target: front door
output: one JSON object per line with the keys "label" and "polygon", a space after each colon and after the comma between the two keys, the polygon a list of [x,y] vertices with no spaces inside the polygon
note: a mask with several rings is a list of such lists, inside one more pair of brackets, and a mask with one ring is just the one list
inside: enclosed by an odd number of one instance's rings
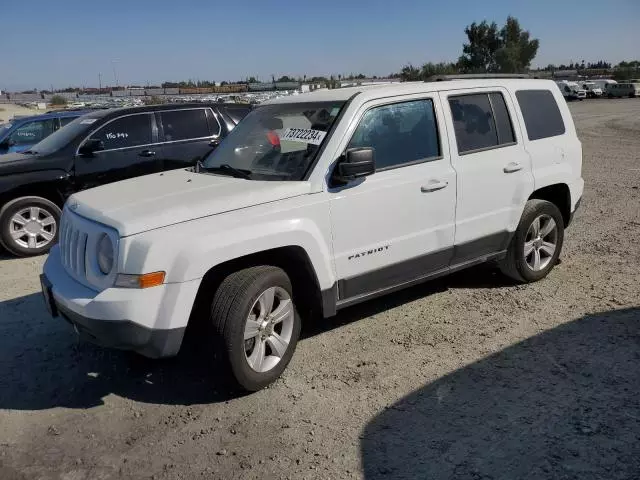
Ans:
{"label": "front door", "polygon": [[524,147],[519,128],[515,122],[515,110],[513,101],[506,90],[497,88],[485,92],[457,90],[440,94],[447,111],[447,131],[452,132],[449,136],[452,163],[457,173],[457,193],[455,251],[454,263],[458,264],[506,249],[510,238],[510,232],[515,231],[525,204],[533,189],[534,184],[530,158]]}
{"label": "front door", "polygon": [[157,141],[157,133],[153,113],[127,114],[109,121],[100,127],[90,135],[89,139],[97,139],[103,142],[104,149],[88,157],[76,156],[76,176],[77,188],[81,190],[134,177],[161,171],[160,156],[160,147]]}
{"label": "front door", "polygon": [[441,141],[439,133],[444,131],[440,101],[437,95],[412,95],[401,101],[394,98],[394,103],[379,101],[366,104],[356,116],[358,124],[350,138],[345,138],[341,150],[360,147],[373,147],[375,151],[376,172],[371,176],[329,189],[333,242],[339,299],[344,303],[422,278],[439,271],[446,271],[451,260],[454,232],[456,190],[455,173],[450,163],[448,145]]}

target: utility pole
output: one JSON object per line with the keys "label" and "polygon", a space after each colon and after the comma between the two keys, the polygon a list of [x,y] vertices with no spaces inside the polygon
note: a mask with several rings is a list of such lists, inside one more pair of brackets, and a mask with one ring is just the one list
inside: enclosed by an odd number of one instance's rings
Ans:
{"label": "utility pole", "polygon": [[111,61],[112,65],[113,73],[116,86],[116,89],[119,85],[118,84],[118,79],[116,71],[115,62],[118,60],[113,60]]}
{"label": "utility pole", "polygon": [[100,94],[102,89],[101,86],[101,80],[102,74],[100,73],[98,73],[99,83],[99,92]]}

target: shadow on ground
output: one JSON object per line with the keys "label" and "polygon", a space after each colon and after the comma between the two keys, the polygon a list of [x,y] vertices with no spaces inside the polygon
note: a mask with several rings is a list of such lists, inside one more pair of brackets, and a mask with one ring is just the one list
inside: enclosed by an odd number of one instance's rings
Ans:
{"label": "shadow on ground", "polygon": [[[186,347],[176,359],[150,360],[131,353],[106,349],[78,341],[70,325],[59,318],[53,319],[46,314],[42,297],[38,293],[0,303],[0,409],[35,410],[55,407],[86,408],[102,404],[102,399],[111,393],[141,402],[185,405],[220,402],[235,398],[240,394],[228,388],[228,383],[215,372],[210,359],[195,355]],[[352,322],[448,288],[480,288],[505,286],[504,280],[490,268],[479,268],[421,285],[349,308],[332,319],[318,321],[304,327],[303,339],[326,332]]]}
{"label": "shadow on ground", "polygon": [[429,384],[386,409],[367,424],[361,442],[361,454],[366,479],[389,478],[478,479],[636,479],[640,473],[640,308],[633,308],[588,316],[535,336]]}

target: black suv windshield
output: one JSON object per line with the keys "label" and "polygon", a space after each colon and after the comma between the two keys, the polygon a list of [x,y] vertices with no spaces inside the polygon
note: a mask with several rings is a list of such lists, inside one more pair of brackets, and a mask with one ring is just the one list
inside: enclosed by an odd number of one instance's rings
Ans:
{"label": "black suv windshield", "polygon": [[295,103],[266,105],[257,108],[241,121],[224,140],[203,162],[201,171],[219,174],[240,176],[254,180],[302,180],[324,142],[345,102],[314,102],[312,103]]}
{"label": "black suv windshield", "polygon": [[79,117],[45,138],[34,146],[28,151],[43,155],[55,152],[69,144],[74,139],[79,135],[90,130],[92,126],[102,115],[97,115],[92,113]]}

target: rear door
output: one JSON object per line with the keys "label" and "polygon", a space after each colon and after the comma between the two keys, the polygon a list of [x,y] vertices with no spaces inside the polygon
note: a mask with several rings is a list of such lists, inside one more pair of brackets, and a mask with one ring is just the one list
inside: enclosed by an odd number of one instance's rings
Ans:
{"label": "rear door", "polygon": [[533,178],[530,158],[524,147],[519,127],[515,119],[515,106],[506,89],[496,88],[489,90],[460,90],[441,92],[442,101],[448,113],[446,119],[453,167],[457,173],[456,231],[453,264],[459,264],[506,249],[511,234],[517,227],[524,205],[533,189]]}
{"label": "rear door", "polygon": [[211,108],[196,108],[156,111],[156,117],[159,128],[159,133],[162,144],[160,151],[163,170],[167,170],[193,166],[197,160],[201,160],[213,148],[211,143],[220,137],[222,130],[219,122]]}
{"label": "rear door", "polygon": [[153,111],[144,113],[126,114],[108,121],[90,134],[88,138],[101,140],[104,145],[104,150],[95,152],[91,157],[83,157],[76,154],[76,180],[78,189],[84,189],[129,178],[157,172],[161,170],[158,152],[157,131]]}

